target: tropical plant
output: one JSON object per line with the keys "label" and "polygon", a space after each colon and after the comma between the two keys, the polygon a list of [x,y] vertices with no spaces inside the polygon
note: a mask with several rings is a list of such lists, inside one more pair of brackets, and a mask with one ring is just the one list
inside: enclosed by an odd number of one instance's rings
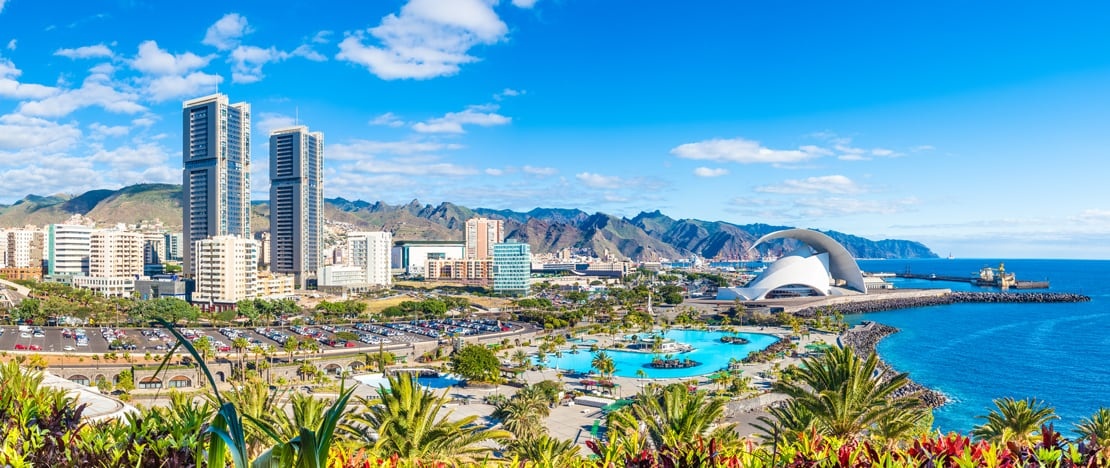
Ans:
{"label": "tropical plant", "polygon": [[1110,453],[1110,408],[1104,407],[1100,407],[1094,414],[1079,421],[1075,426],[1075,432],[1079,434],[1081,440],[1086,440],[1096,443],[1106,451]]}
{"label": "tropical plant", "polygon": [[724,414],[726,400],[709,397],[705,391],[690,392],[684,384],[671,384],[648,395],[643,395],[628,409],[644,426],[648,435],[656,447],[668,446],[673,447],[681,446],[700,437],[724,437],[726,433],[733,431],[733,425],[716,425]]}
{"label": "tropical plant", "polygon": [[1052,408],[1033,398],[1018,400],[1011,397],[994,400],[995,409],[986,415],[978,417],[987,421],[983,424],[972,429],[972,434],[976,439],[1003,442],[1013,441],[1023,444],[1027,444],[1035,437],[1038,430],[1050,421],[1058,418]]}
{"label": "tropical plant", "polygon": [[[837,437],[855,438],[891,414],[908,411],[921,407],[921,402],[913,396],[894,397],[895,392],[906,384],[908,377],[905,373],[891,376],[877,373],[878,358],[874,353],[863,360],[849,348],[834,348],[820,356],[804,359],[802,367],[789,368],[785,377],[774,384],[773,389],[793,397],[786,405],[793,408],[786,412],[795,415],[812,415],[811,421],[819,432]],[[779,421],[784,423],[801,422],[803,418],[793,417],[788,421]],[[787,428],[791,424],[781,424]]]}
{"label": "tropical plant", "polygon": [[615,362],[609,354],[603,351],[599,351],[591,361],[592,367],[600,374],[604,377],[611,378],[616,369],[615,366]]}
{"label": "tropical plant", "polygon": [[578,448],[573,441],[557,439],[546,434],[542,434],[536,437],[518,440],[509,444],[509,452],[523,461],[538,467],[560,467],[569,466],[578,461]]}
{"label": "tropical plant", "polygon": [[475,424],[478,416],[472,415],[453,421],[449,420],[450,413],[441,414],[441,410],[447,401],[446,392],[437,395],[419,385],[412,374],[388,376],[388,385],[381,386],[375,399],[358,398],[363,409],[348,418],[348,422],[343,425],[343,431],[361,441],[372,445],[375,453],[396,454],[399,458],[412,462],[418,461],[431,462],[450,460],[472,460],[490,455],[493,448],[484,442],[507,439],[510,435],[507,431],[482,428]]}
{"label": "tropical plant", "polygon": [[493,351],[484,346],[469,344],[456,351],[451,357],[450,364],[452,372],[469,380],[485,382],[500,382],[500,362]]}

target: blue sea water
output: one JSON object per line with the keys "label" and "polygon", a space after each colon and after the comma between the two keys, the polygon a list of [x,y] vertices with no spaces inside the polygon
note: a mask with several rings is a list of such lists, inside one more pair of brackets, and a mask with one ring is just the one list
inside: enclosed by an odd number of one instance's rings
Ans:
{"label": "blue sea water", "polygon": [[[1050,292],[1069,292],[1090,295],[1092,302],[1055,304],[959,304],[873,313],[846,317],[850,324],[870,320],[900,328],[901,332],[885,338],[877,348],[882,358],[900,371],[909,373],[913,380],[947,394],[953,401],[935,411],[935,427],[943,431],[970,431],[993,406],[992,399],[1036,397],[1054,408],[1060,417],[1056,429],[1067,431],[1080,419],[1091,415],[1101,406],[1110,406],[1110,285],[1110,261],[1005,259],[1006,271],[1016,273],[1018,280],[1050,280]],[[927,260],[859,260],[864,272],[891,272],[967,276],[988,265],[998,268],[998,259],[931,259]],[[895,279],[898,288],[949,288],[955,290],[991,290],[960,283]]]}

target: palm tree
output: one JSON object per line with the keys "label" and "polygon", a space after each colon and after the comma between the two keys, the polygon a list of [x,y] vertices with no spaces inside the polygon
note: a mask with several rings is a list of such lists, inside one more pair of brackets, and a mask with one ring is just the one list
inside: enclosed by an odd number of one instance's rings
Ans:
{"label": "palm tree", "polygon": [[733,431],[733,425],[716,426],[717,421],[724,417],[725,399],[709,398],[705,391],[690,392],[684,384],[672,384],[651,395],[638,399],[630,408],[636,419],[643,422],[649,436],[656,448],[681,446],[700,437],[717,437]]}
{"label": "palm tree", "polygon": [[509,451],[524,461],[530,461],[532,466],[547,467],[570,466],[578,461],[578,448],[573,441],[553,438],[546,434],[542,434],[537,437],[515,441],[509,445]]}
{"label": "palm tree", "polygon": [[378,399],[359,398],[364,409],[349,418],[343,429],[360,441],[373,445],[376,452],[388,456],[395,455],[410,462],[467,461],[489,454],[494,448],[485,442],[507,439],[510,435],[507,431],[485,429],[476,424],[477,416],[473,415],[453,421],[449,419],[450,413],[439,414],[447,401],[446,392],[437,395],[418,385],[414,375],[388,375],[388,387],[384,385],[378,389]]}
{"label": "palm tree", "polygon": [[905,373],[888,377],[876,374],[879,359],[873,353],[864,361],[849,348],[834,348],[824,355],[804,360],[803,368],[791,368],[789,378],[774,383],[774,389],[794,398],[787,405],[800,407],[813,416],[819,432],[843,438],[854,438],[891,413],[907,411],[920,406],[920,401],[912,396],[892,397],[895,392],[906,384],[908,377]]}
{"label": "palm tree", "polygon": [[1034,437],[1041,427],[1050,421],[1058,418],[1053,409],[1045,405],[1034,398],[1018,400],[1009,397],[1001,399],[994,399],[996,409],[991,411],[988,415],[979,417],[987,421],[983,424],[972,429],[972,434],[976,439],[1005,442],[1013,440],[1026,444]]}
{"label": "palm tree", "polygon": [[528,360],[528,355],[522,350],[518,350],[513,353],[511,360],[519,367],[523,367],[527,364]]}
{"label": "palm tree", "polygon": [[1097,443],[1101,447],[1103,448],[1104,454],[1110,455],[1110,422],[1110,408],[1104,407],[1100,407],[1092,416],[1082,419],[1079,423],[1075,424],[1075,432],[1080,435],[1080,440],[1085,440]]}
{"label": "palm tree", "polygon": [[301,380],[306,380],[308,377],[316,375],[318,369],[310,363],[306,362],[298,366],[297,373]]}
{"label": "palm tree", "polygon": [[604,377],[611,377],[614,372],[615,374],[615,363],[612,357],[608,353],[601,351],[595,356],[591,362],[592,367],[600,374]]}
{"label": "palm tree", "polygon": [[527,386],[502,405],[495,411],[494,416],[502,421],[506,430],[510,431],[519,439],[527,439],[536,437],[547,430],[543,424],[550,412],[546,395],[535,386]]}
{"label": "palm tree", "polygon": [[239,366],[240,372],[245,378],[243,354],[244,350],[250,347],[250,342],[244,337],[240,336],[232,340],[231,344],[233,349],[235,349],[238,355]]}

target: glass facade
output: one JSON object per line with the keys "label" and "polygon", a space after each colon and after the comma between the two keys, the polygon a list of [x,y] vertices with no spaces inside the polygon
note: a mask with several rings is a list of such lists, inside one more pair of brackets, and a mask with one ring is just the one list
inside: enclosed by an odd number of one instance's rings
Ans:
{"label": "glass facade", "polygon": [[523,295],[528,294],[530,285],[531,261],[530,245],[525,243],[511,242],[493,244],[493,274],[494,292],[502,294]]}

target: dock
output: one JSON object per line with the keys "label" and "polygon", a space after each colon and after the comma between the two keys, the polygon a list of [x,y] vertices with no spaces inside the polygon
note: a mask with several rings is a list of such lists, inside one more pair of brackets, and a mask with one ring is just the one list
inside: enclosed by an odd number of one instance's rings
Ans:
{"label": "dock", "polygon": [[931,274],[916,274],[908,271],[894,275],[900,278],[939,281],[961,282],[983,287],[993,287],[1003,289],[1048,289],[1051,284],[1047,281],[1029,281],[1017,280],[1014,273],[1006,273],[1004,264],[1000,264],[998,269],[987,267],[982,268],[977,276],[955,276]]}

